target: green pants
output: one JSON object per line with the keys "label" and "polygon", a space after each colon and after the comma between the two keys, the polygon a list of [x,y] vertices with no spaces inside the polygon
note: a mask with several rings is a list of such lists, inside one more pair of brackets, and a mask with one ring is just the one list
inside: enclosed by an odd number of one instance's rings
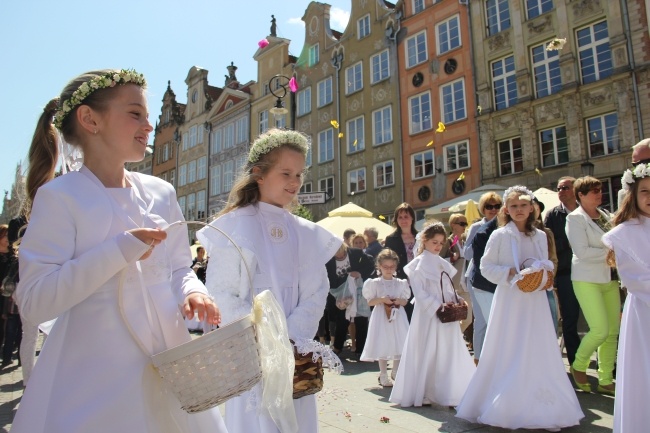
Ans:
{"label": "green pants", "polygon": [[598,379],[600,385],[610,385],[613,381],[613,371],[616,359],[617,347],[617,341],[620,325],[620,298],[618,281],[612,281],[608,283],[594,283],[573,281],[573,288],[590,331],[583,337],[576,353],[573,368],[577,371],[586,372],[590,362],[591,355],[598,349]]}

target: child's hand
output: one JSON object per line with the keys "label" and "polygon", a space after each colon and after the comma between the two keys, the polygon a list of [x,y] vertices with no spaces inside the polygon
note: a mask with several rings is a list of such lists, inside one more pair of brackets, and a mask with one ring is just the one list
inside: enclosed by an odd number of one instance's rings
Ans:
{"label": "child's hand", "polygon": [[198,321],[204,321],[209,324],[218,325],[221,321],[221,315],[219,309],[214,301],[207,295],[196,292],[188,295],[185,299],[183,307],[183,312],[186,317],[191,320],[194,316],[194,311],[196,311],[198,316]]}
{"label": "child's hand", "polygon": [[388,305],[392,305],[394,304],[394,300],[391,298],[387,297],[383,297],[382,299],[384,304]]}
{"label": "child's hand", "polygon": [[139,260],[144,260],[150,256],[155,246],[160,244],[167,237],[167,233],[158,228],[154,229],[150,228],[138,228],[127,231],[142,242],[150,246],[148,250],[141,256]]}
{"label": "child's hand", "polygon": [[348,275],[356,279],[356,278],[360,278],[361,276],[361,274],[360,273],[356,271],[352,271],[351,273],[350,271]]}

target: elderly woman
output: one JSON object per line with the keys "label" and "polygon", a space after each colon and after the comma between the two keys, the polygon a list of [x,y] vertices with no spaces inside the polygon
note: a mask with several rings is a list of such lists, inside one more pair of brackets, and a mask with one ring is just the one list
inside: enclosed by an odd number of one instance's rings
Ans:
{"label": "elderly woman", "polygon": [[610,216],[597,207],[602,203],[602,185],[598,179],[589,176],[576,179],[574,186],[575,195],[580,206],[567,216],[566,232],[573,251],[571,276],[575,293],[590,330],[583,338],[577,351],[571,370],[576,386],[586,392],[591,392],[591,387],[587,380],[586,371],[590,362],[591,355],[598,349],[598,392],[614,396],[613,371],[616,359],[617,341],[620,324],[620,307],[619,284],[615,275],[606,262],[608,250],[602,241],[602,236],[611,229]]}

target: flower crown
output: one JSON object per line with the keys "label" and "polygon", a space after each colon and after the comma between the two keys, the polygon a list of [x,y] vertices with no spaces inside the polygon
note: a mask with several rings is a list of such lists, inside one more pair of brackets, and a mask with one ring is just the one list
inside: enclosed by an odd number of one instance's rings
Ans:
{"label": "flower crown", "polygon": [[623,191],[630,191],[630,185],[634,184],[635,178],[639,179],[650,176],[650,164],[646,164],[642,163],[637,165],[633,170],[628,169],[624,173],[621,179]]}
{"label": "flower crown", "polygon": [[293,144],[303,149],[306,154],[309,148],[309,142],[306,136],[302,133],[291,130],[272,129],[259,137],[253,144],[251,147],[248,158],[249,163],[253,164],[259,161],[261,157],[274,149],[286,144]]}
{"label": "flower crown", "polygon": [[508,196],[514,192],[520,193],[520,199],[526,199],[526,195],[532,201],[535,197],[532,191],[530,191],[527,187],[520,185],[517,185],[510,187],[504,192],[503,199],[504,205]]}
{"label": "flower crown", "polygon": [[146,82],[144,76],[134,70],[127,70],[123,69],[119,71],[113,71],[100,75],[94,77],[90,80],[80,85],[78,89],[74,91],[71,97],[60,104],[60,108],[55,112],[53,123],[58,129],[62,129],[62,124],[66,117],[73,109],[82,104],[85,99],[96,90],[112,87],[119,85],[130,83],[136,84],[140,86],[145,86]]}

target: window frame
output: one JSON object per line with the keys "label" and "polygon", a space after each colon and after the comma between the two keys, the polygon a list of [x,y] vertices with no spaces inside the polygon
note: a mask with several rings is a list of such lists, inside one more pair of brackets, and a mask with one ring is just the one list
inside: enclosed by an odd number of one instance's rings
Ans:
{"label": "window frame", "polygon": [[[440,111],[443,124],[448,124],[462,120],[467,119],[466,93],[464,83],[465,85],[464,77],[440,85],[439,98],[440,96]],[[450,103],[454,106],[452,111],[453,116],[449,117],[445,108],[448,104],[444,101],[446,97],[445,92],[445,88],[452,88],[451,95],[453,99]],[[455,87],[460,83],[462,91],[462,107],[458,107],[460,101],[457,100],[455,96],[457,91]],[[462,113],[458,113],[461,111],[462,109]]]}
{"label": "window frame", "polygon": [[[356,153],[365,150],[365,118],[363,114],[346,122],[346,140],[347,154]],[[358,143],[354,146],[355,139]]]}
{"label": "window frame", "polygon": [[[436,169],[435,153],[433,149],[429,149],[418,152],[411,154],[411,181],[419,180],[431,177],[435,177],[437,172]],[[421,164],[422,168],[422,176],[416,176],[417,170],[418,165],[416,165],[416,157],[422,155],[422,160]],[[430,162],[431,170],[428,175],[426,170],[429,160],[426,159],[426,154],[430,154],[431,156]]]}
{"label": "window frame", "polygon": [[[374,188],[377,189],[393,186],[395,185],[395,163],[394,159],[384,161],[373,164],[373,168]],[[381,177],[382,177],[382,181],[380,186],[379,177],[379,168],[383,169]],[[391,166],[390,173],[386,170],[386,166],[388,163]],[[387,182],[386,179],[389,175],[391,179],[391,183]]]}
{"label": "window frame", "polygon": [[[500,176],[507,176],[523,172],[523,149],[520,136],[519,136],[497,141],[497,150]],[[504,161],[502,157],[506,152],[502,152],[501,145],[507,142],[509,161]],[[515,149],[514,140],[518,140],[519,150],[518,148],[519,158],[516,157],[517,150]],[[504,172],[503,168],[505,164],[509,164],[510,172],[506,173]],[[516,170],[519,165],[520,170]]]}
{"label": "window frame", "polygon": [[[585,130],[587,134],[587,144],[590,157],[595,157],[606,156],[621,153],[621,139],[619,131],[618,113],[614,111],[595,116],[593,116],[585,119]],[[595,133],[596,138],[601,137],[600,142],[603,154],[595,154],[592,151],[592,147],[599,142],[598,141],[592,142]],[[591,122],[596,120],[600,121],[600,129],[596,130],[592,129]],[[607,118],[611,118],[614,117],[615,123],[613,127],[607,127]],[[609,147],[610,137],[614,145],[614,150],[610,151]],[[615,135],[610,136],[608,131],[615,130]]]}
{"label": "window frame", "polygon": [[[518,98],[518,93],[516,77],[516,67],[514,54],[513,54],[497,59],[490,63],[490,74],[493,96],[493,100],[495,111],[506,109],[517,104]],[[504,89],[504,102],[499,104],[499,96],[497,93],[497,89]],[[503,72],[501,75],[495,75],[495,68],[498,64]],[[511,99],[511,95],[514,91],[514,99]],[[507,61],[511,58],[511,63]],[[511,70],[507,69],[511,66]],[[503,84],[499,84],[499,82],[503,82]]]}
{"label": "window frame", "polygon": [[[389,143],[393,141],[392,118],[392,105],[388,105],[375,110],[371,113],[372,117],[372,126],[373,142],[373,146],[377,146]],[[382,117],[378,120],[382,125],[381,131],[378,132],[377,123],[377,113]],[[382,141],[377,141],[378,133],[382,136]],[[386,134],[386,121],[388,124],[388,134]],[[383,139],[384,135],[391,135],[387,138],[384,138]],[[388,109],[388,115],[383,114]]]}
{"label": "window frame", "polygon": [[[599,81],[612,75],[613,73],[613,66],[612,53],[609,47],[610,41],[608,24],[606,19],[601,21],[576,29],[576,37],[577,53],[581,82],[583,84],[587,84]],[[587,76],[594,75],[593,79],[586,80],[584,70],[589,66],[583,66],[583,61],[591,58],[593,62],[590,66],[594,68],[594,73]],[[603,24],[607,35],[604,39],[596,39],[596,26]],[[580,32],[589,29],[590,42],[581,46],[581,41]],[[598,48],[604,45],[607,48],[601,54],[607,58],[603,59],[598,58]],[[609,69],[601,70],[600,63],[609,63]],[[590,56],[583,57],[583,53],[591,52]]]}
{"label": "window frame", "polygon": [[[370,57],[370,71],[371,85],[381,82],[390,78],[390,60],[389,51],[390,50],[386,49]],[[385,55],[385,59],[383,58]]]}
{"label": "window frame", "polygon": [[[351,195],[366,192],[367,190],[367,174],[366,167],[360,167],[347,171],[347,180],[348,194]],[[353,189],[352,177],[353,173],[356,177],[355,185],[357,185],[356,189]],[[359,176],[362,173],[363,175],[360,179]]]}
{"label": "window frame", "polygon": [[206,178],[207,174],[207,156],[202,156],[197,159],[197,177],[196,175],[197,180],[202,180]]}
{"label": "window frame", "polygon": [[221,164],[215,164],[210,167],[210,186],[209,195],[212,196],[220,195],[222,191],[221,166]]}
{"label": "window frame", "polygon": [[[538,131],[540,159],[542,168],[555,167],[567,164],[570,162],[568,139],[566,132],[566,125],[563,124]],[[554,163],[546,165],[544,158],[544,151],[543,147],[545,143],[553,143],[553,153]],[[558,141],[558,137],[557,130],[564,129],[564,149],[559,150]],[[543,141],[542,134],[547,131],[552,131],[552,141]],[[560,152],[565,153],[566,155],[566,161],[560,161]]]}
{"label": "window frame", "polygon": [[[554,9],[553,0],[526,0],[526,15],[528,20],[535,18],[546,13]],[[550,8],[543,10],[549,5],[550,3]],[[534,10],[534,14],[531,14],[531,10]],[[536,4],[530,4],[534,2]]]}
{"label": "window frame", "polygon": [[296,97],[297,105],[296,115],[299,117],[311,113],[311,85],[302,89],[300,89],[297,93]]}
{"label": "window frame", "polygon": [[320,62],[320,58],[319,43],[315,43],[315,44],[309,47],[308,56],[308,63],[310,67],[315,65],[319,63]]}
{"label": "window frame", "polygon": [[[488,36],[491,36],[506,30],[512,26],[512,20],[510,14],[508,0],[487,0],[485,4],[486,18],[486,27]],[[507,13],[507,18],[503,19],[500,15],[504,14],[504,10]],[[495,14],[490,13],[491,10],[496,10]],[[495,6],[490,6],[491,2]],[[500,9],[505,5],[504,9]],[[491,17],[493,18],[491,23]]]}
{"label": "window frame", "polygon": [[[540,98],[558,93],[562,88],[561,71],[559,61],[559,50],[548,51],[546,47],[550,41],[543,43],[543,44],[532,46],[530,50],[531,62],[531,69],[533,77],[533,82],[535,90],[535,97]],[[543,59],[535,61],[536,55],[535,51],[537,51],[537,56],[541,55]],[[546,87],[542,90],[539,89],[542,83]],[[543,81],[537,78],[543,75]],[[538,74],[538,67],[543,71]]]}
{"label": "window frame", "polygon": [[[360,40],[369,36],[370,36],[371,32],[370,14],[368,13],[357,20],[357,39]],[[362,31],[366,32],[362,34]]]}
{"label": "window frame", "polygon": [[[426,33],[426,29],[421,31],[406,39],[405,44],[405,63],[407,69],[414,67],[427,61],[428,59],[428,45]],[[411,63],[411,56],[410,52],[411,48],[415,49],[414,56],[414,63]],[[409,45],[412,41],[416,41],[414,46],[412,47]],[[424,45],[424,49],[420,51],[419,48],[422,43]],[[422,41],[417,41],[415,40],[422,37]],[[425,58],[420,59],[421,55]]]}
{"label": "window frame", "polygon": [[[462,38],[460,24],[460,14],[456,14],[436,24],[435,28],[436,32],[436,42],[438,56],[444,54],[458,48],[462,47]],[[447,25],[446,28],[447,28],[446,33],[450,33],[450,29],[449,24],[452,20],[456,20],[456,28],[457,36],[458,44],[454,46],[451,46],[451,42],[455,38],[448,38],[447,42],[449,45],[449,47],[443,51],[442,45],[443,43],[443,39],[441,35],[441,30],[442,26]]]}
{"label": "window frame", "polygon": [[[317,108],[321,108],[333,102],[333,93],[332,80],[332,76],[331,76],[319,81],[317,85],[318,86],[317,91]],[[330,98],[324,102],[322,101],[323,97],[322,92],[326,94],[323,96],[327,96]]]}
{"label": "window frame", "polygon": [[187,164],[184,164],[180,165],[179,170],[178,186],[185,186],[187,183]]}
{"label": "window frame", "polygon": [[[471,168],[471,161],[469,140],[466,139],[453,143],[448,144],[443,146],[443,159],[444,169],[445,173],[448,173],[462,170],[466,170]],[[449,150],[449,149],[455,148],[455,160],[456,168],[449,168],[449,157],[450,159]],[[464,145],[466,149],[466,154],[467,166],[460,166],[461,155],[460,152],[460,147]]]}
{"label": "window frame", "polygon": [[363,61],[359,61],[354,64],[350,66],[345,69],[345,77],[346,83],[345,94],[348,95],[361,91],[363,88]]}
{"label": "window frame", "polygon": [[[318,192],[325,192],[329,199],[334,198],[335,196],[334,180],[334,176],[326,176],[328,177],[320,178],[318,181],[318,188],[319,188]],[[323,183],[325,183],[325,189],[323,189]],[[329,192],[331,189],[331,193]]]}
{"label": "window frame", "polygon": [[259,131],[260,135],[267,131],[269,128],[269,112],[268,110],[264,110],[258,113],[258,123]]}
{"label": "window frame", "polygon": [[[419,94],[411,96],[408,100],[409,114],[409,134],[413,135],[433,129],[431,99],[431,94],[430,90],[428,90]],[[428,128],[425,120],[424,120],[426,112],[422,110],[422,98],[426,96],[428,100]],[[418,105],[419,111],[418,115],[421,119],[417,121],[414,120],[414,110],[413,101],[417,99],[419,101]],[[413,127],[415,123],[419,124],[419,130],[414,130]]]}
{"label": "window frame", "polygon": [[[412,6],[413,14],[416,14],[423,11],[426,7],[425,0],[412,0]],[[418,2],[421,6],[419,8],[418,6]]]}
{"label": "window frame", "polygon": [[[318,135],[318,152],[319,156],[318,161],[319,164],[329,162],[334,160],[334,131],[331,127],[326,129],[319,132]],[[331,135],[331,157],[329,157],[330,151],[329,144],[325,143],[327,147],[324,152],[321,151],[322,147],[322,138],[327,136],[328,134]],[[324,155],[326,159],[323,159],[323,152],[326,155]]]}

